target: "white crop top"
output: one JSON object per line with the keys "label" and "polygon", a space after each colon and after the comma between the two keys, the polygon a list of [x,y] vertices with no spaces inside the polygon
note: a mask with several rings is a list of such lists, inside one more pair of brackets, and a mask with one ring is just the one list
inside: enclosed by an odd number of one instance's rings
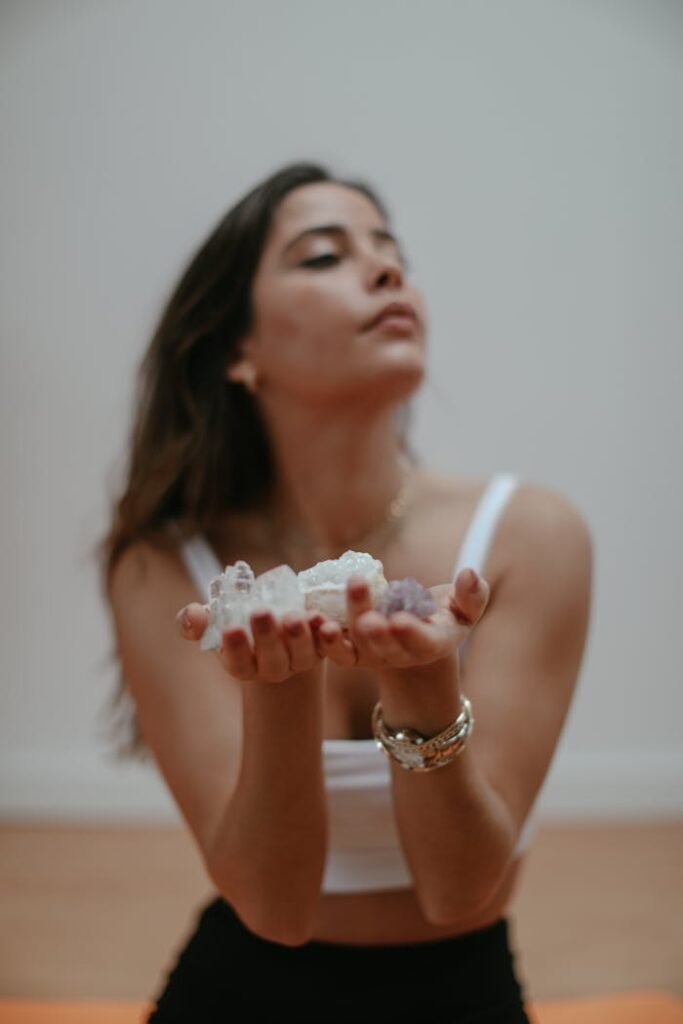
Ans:
{"label": "white crop top", "polygon": [[[357,740],[324,739],[322,752],[328,807],[328,852],[322,886],[322,892],[354,892],[411,888],[413,884],[402,850],[393,814],[390,764],[384,753],[378,749],[373,738]],[[467,530],[451,578],[452,582],[463,568],[472,567],[483,575],[488,551],[501,513],[518,483],[513,474],[501,473],[491,478],[484,490]],[[225,569],[202,536],[196,535],[182,543],[180,553],[204,603],[208,602],[209,581]],[[518,856],[526,849],[535,830],[535,823],[531,814],[521,832],[515,852]],[[463,674],[469,637],[459,648],[460,667]]]}

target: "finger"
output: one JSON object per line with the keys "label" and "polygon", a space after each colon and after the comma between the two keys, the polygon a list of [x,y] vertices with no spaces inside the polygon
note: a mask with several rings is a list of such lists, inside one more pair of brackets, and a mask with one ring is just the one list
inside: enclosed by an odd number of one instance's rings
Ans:
{"label": "finger", "polygon": [[[356,649],[358,656],[358,663],[365,664],[368,660],[377,659],[375,649],[368,641],[373,634],[376,642],[381,634],[380,623],[385,622],[385,617],[373,609],[372,600],[369,585],[363,576],[355,575],[350,578],[347,584],[347,616],[349,639]],[[362,620],[366,622],[363,630],[359,629],[358,625]]]}
{"label": "finger", "polygon": [[355,667],[358,662],[358,657],[353,643],[343,635],[342,627],[337,623],[329,620],[321,625],[318,630],[318,636],[321,650],[324,656],[328,657],[337,664],[343,667]]}
{"label": "finger", "polygon": [[204,632],[208,621],[208,611],[205,606],[197,602],[191,602],[177,613],[175,618],[177,629],[184,638],[191,640],[196,640],[200,639]]}
{"label": "finger", "polygon": [[323,614],[317,611],[309,611],[307,615],[307,619],[313,642],[315,645],[318,656],[323,659],[327,656],[322,644],[319,632],[320,627],[326,620]]}
{"label": "finger", "polygon": [[354,575],[347,582],[347,619],[349,631],[353,632],[356,622],[360,616],[373,608],[369,587],[366,580],[362,576]]}
{"label": "finger", "polygon": [[469,568],[462,570],[457,576],[449,598],[450,610],[460,625],[471,628],[482,616],[488,603],[490,595],[490,587],[486,580],[473,569]]}
{"label": "finger", "polygon": [[314,666],[319,660],[315,642],[307,619],[302,616],[288,615],[283,618],[282,625],[284,640],[289,656],[290,671],[294,673],[306,671]]}
{"label": "finger", "polygon": [[401,666],[409,662],[410,656],[408,651],[395,631],[391,629],[390,622],[381,614],[373,611],[365,613],[356,620],[355,634],[362,649],[368,651],[381,662],[387,662],[392,665]]}
{"label": "finger", "polygon": [[256,673],[256,660],[252,651],[248,636],[242,627],[231,627],[222,633],[222,644],[219,654],[222,665],[229,674],[238,679],[244,681],[254,680]]}
{"label": "finger", "polygon": [[317,630],[321,624],[325,621],[325,617],[319,610],[309,610],[306,614],[307,621],[310,628],[313,631]]}
{"label": "finger", "polygon": [[280,682],[287,678],[291,673],[289,665],[289,656],[280,632],[273,615],[268,609],[254,610],[250,618],[254,639],[254,652],[256,660],[258,676],[265,682]]}
{"label": "finger", "polygon": [[455,647],[457,640],[456,627],[451,614],[437,613],[430,622],[424,622],[408,612],[396,612],[389,618],[389,628],[392,635],[411,659],[415,659],[418,663],[422,660],[435,660],[446,655]]}

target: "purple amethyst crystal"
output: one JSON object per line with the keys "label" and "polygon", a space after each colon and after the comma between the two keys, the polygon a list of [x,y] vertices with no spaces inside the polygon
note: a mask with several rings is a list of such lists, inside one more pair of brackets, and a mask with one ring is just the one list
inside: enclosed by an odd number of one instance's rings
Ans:
{"label": "purple amethyst crystal", "polygon": [[387,617],[398,611],[405,610],[420,618],[427,618],[435,611],[437,607],[431,592],[412,577],[407,577],[401,580],[390,581],[377,605],[377,610]]}

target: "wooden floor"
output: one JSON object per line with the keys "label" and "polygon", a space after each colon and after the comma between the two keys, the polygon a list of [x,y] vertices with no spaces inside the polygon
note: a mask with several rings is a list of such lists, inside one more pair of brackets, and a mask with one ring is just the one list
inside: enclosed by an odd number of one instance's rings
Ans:
{"label": "wooden floor", "polygon": [[[176,828],[27,826],[5,823],[0,829],[0,996],[138,998],[151,997],[192,925],[195,909],[211,892],[190,837]],[[542,999],[658,988],[683,995],[683,821],[652,825],[542,825],[534,842],[509,917],[518,973],[529,999]]]}

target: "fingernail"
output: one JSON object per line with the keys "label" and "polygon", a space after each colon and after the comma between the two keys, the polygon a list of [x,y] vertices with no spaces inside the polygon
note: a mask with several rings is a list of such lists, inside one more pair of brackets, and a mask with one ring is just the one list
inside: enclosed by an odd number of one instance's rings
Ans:
{"label": "fingernail", "polygon": [[467,627],[471,627],[473,622],[458,609],[454,609],[453,614],[457,622],[461,625]]}
{"label": "fingernail", "polygon": [[475,571],[471,569],[470,571],[471,575],[471,581],[469,589],[469,593],[474,593],[478,590],[479,586],[479,576]]}
{"label": "fingernail", "polygon": [[192,629],[192,621],[186,609],[182,616],[182,625],[184,629],[188,631]]}

